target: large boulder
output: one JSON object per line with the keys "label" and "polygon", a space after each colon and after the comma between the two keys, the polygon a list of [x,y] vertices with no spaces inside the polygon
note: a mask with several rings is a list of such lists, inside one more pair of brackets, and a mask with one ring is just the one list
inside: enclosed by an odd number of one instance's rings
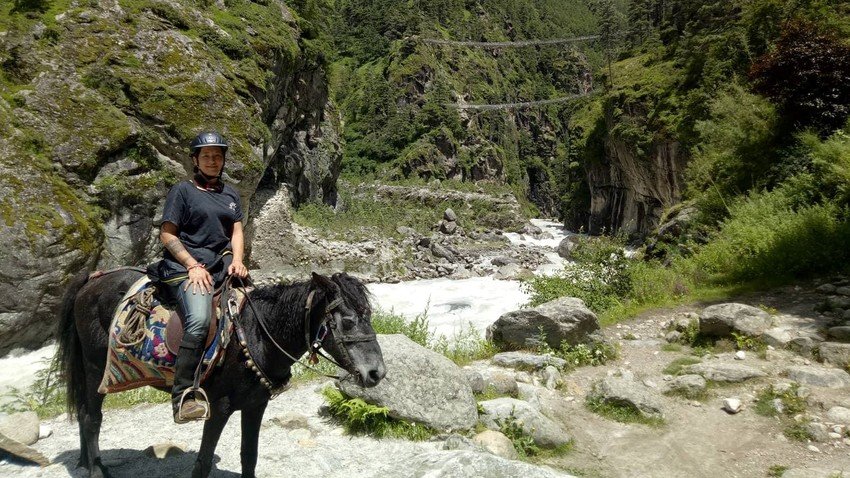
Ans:
{"label": "large boulder", "polygon": [[511,419],[515,420],[525,433],[531,437],[538,446],[554,448],[566,444],[571,441],[570,435],[558,424],[541,413],[526,402],[512,398],[499,398],[478,403],[482,410],[480,421],[489,429],[497,431]]}
{"label": "large boulder", "polygon": [[850,374],[842,370],[830,368],[826,368],[810,366],[794,366],[786,369],[785,373],[789,379],[804,385],[814,386],[828,388],[841,388],[850,386]]}
{"label": "large boulder", "polygon": [[830,342],[822,342],[818,348],[819,355],[821,359],[825,363],[840,367],[845,367],[850,364],[850,343]]}
{"label": "large boulder", "polygon": [[711,336],[722,337],[729,336],[733,332],[755,337],[760,336],[771,327],[772,323],[770,314],[758,308],[743,304],[731,303],[713,305],[705,308],[700,316],[700,333]]}
{"label": "large boulder", "polygon": [[663,400],[658,392],[635,379],[632,373],[627,372],[617,376],[609,376],[596,383],[589,397],[602,402],[627,406],[636,410],[646,418],[663,418],[664,414]]}
{"label": "large boulder", "polygon": [[573,250],[576,248],[580,241],[579,236],[577,235],[570,235],[562,239],[557,248],[557,252],[559,256],[565,259],[571,259]]}
{"label": "large boulder", "polygon": [[541,331],[549,347],[558,349],[563,341],[573,345],[588,341],[588,335],[600,330],[597,316],[578,298],[563,297],[532,308],[516,310],[503,315],[486,329],[486,337],[499,347],[505,349],[534,348],[540,345]]}
{"label": "large boulder", "polygon": [[574,478],[573,475],[562,473],[545,467],[537,466],[519,461],[506,459],[489,453],[483,453],[466,450],[453,450],[449,451],[434,451],[415,456],[411,461],[398,467],[397,476],[405,478],[461,478],[476,477],[499,478]]}
{"label": "large boulder", "polygon": [[562,369],[566,364],[566,360],[550,355],[540,355],[513,351],[499,353],[493,356],[491,360],[493,364],[504,367],[525,370],[541,370],[551,365]]}
{"label": "large boulder", "polygon": [[31,445],[37,442],[39,438],[40,421],[36,413],[31,411],[26,412],[14,413],[0,419],[0,433],[11,439],[26,445]]}
{"label": "large boulder", "polygon": [[446,357],[423,347],[403,335],[379,335],[378,339],[387,368],[386,378],[373,388],[363,388],[343,378],[337,384],[341,391],[350,396],[360,398],[369,403],[388,408],[391,417],[417,422],[438,430],[465,430],[474,427],[478,419],[477,407],[472,390],[464,372]]}
{"label": "large boulder", "polygon": [[722,382],[735,383],[747,380],[766,376],[765,372],[745,365],[734,363],[712,362],[700,363],[688,366],[684,370],[689,374],[695,374],[715,382]]}

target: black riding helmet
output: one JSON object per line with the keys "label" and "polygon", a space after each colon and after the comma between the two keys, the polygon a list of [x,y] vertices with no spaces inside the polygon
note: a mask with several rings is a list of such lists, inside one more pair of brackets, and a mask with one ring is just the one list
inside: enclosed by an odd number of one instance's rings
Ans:
{"label": "black riding helmet", "polygon": [[[228,143],[219,133],[211,131],[206,131],[199,134],[194,138],[190,144],[191,156],[196,159],[200,152],[201,148],[214,146],[222,148],[222,152],[225,158],[226,163],[226,155],[228,148]],[[224,162],[217,178],[209,177],[200,170],[197,165],[193,166],[195,177],[202,186],[207,186],[210,180],[218,179],[221,184],[221,177],[224,171]]]}

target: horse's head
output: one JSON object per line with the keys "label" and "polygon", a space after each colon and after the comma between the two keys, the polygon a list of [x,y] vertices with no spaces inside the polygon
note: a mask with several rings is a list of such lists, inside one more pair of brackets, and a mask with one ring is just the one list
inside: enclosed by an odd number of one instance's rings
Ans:
{"label": "horse's head", "polygon": [[312,279],[315,290],[321,292],[315,305],[324,307],[324,311],[312,314],[313,318],[310,328],[311,345],[318,341],[345,370],[358,380],[363,387],[374,387],[384,378],[386,371],[380,347],[371,323],[371,310],[365,285],[360,281],[344,273],[335,274],[330,278],[314,273]]}

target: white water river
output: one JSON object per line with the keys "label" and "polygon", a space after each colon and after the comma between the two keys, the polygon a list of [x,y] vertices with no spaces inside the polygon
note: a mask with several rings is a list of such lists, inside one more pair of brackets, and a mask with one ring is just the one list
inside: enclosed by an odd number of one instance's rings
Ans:
{"label": "white water river", "polygon": [[[382,310],[403,315],[410,319],[426,312],[430,328],[437,336],[443,335],[451,339],[471,326],[483,336],[484,330],[504,313],[518,309],[529,300],[529,295],[522,290],[520,281],[511,280],[496,280],[489,276],[458,280],[445,278],[402,282],[393,284],[379,283],[369,285],[369,290],[374,296],[375,305]],[[540,267],[535,274],[549,274],[564,267],[564,260],[556,252],[557,246],[568,233],[561,223],[536,219],[531,219],[532,224],[551,234],[551,239],[537,239],[515,233],[505,233],[506,237],[513,243],[546,249],[546,257],[551,262]]]}

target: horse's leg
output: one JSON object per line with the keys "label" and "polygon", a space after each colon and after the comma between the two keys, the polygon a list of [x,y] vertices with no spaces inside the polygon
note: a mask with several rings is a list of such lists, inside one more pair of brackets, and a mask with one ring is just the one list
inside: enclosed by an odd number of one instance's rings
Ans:
{"label": "horse's leg", "polygon": [[205,478],[211,473],[214,452],[222,432],[232,412],[228,398],[223,398],[215,402],[211,403],[211,414],[210,419],[205,422],[203,432],[201,446],[193,469],[192,478]]}
{"label": "horse's leg", "polygon": [[243,409],[241,417],[241,430],[242,434],[241,443],[241,454],[242,478],[254,478],[258,455],[258,442],[260,429],[264,411],[268,402],[265,402],[260,405],[249,409]]}
{"label": "horse's leg", "polygon": [[99,446],[99,436],[102,420],[102,405],[105,395],[100,394],[97,390],[103,371],[102,367],[95,364],[88,363],[86,367],[86,381],[85,404],[78,409],[79,413],[78,418],[80,424],[81,440],[81,457],[80,461],[86,463],[92,478],[109,477],[108,469],[101,462]]}

